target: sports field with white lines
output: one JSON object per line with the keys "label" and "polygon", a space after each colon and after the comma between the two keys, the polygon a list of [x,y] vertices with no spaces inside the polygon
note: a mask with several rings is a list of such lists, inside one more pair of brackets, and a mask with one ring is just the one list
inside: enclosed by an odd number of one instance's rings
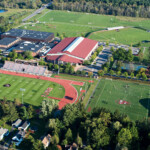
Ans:
{"label": "sports field with white lines", "polygon": [[[101,79],[93,95],[90,100],[89,105],[88,103],[87,110],[89,111],[93,109],[98,107],[102,107],[107,108],[113,112],[114,111],[117,109],[122,113],[127,114],[131,120],[140,120],[145,118],[147,119],[150,115],[150,85],[147,85],[136,83],[125,81],[115,80],[105,79]],[[123,104],[119,104],[119,102],[123,102]]]}
{"label": "sports field with white lines", "polygon": [[[52,88],[48,96],[63,98],[65,93],[65,91],[64,87],[56,83],[48,81],[36,79],[29,78],[16,76],[1,74],[0,75],[0,99],[3,99],[5,96],[7,100],[12,100],[12,101],[16,98],[20,100],[21,103],[22,99],[22,92],[20,91],[20,87],[21,88],[25,89],[25,92],[23,92],[23,99],[24,103],[26,103],[31,104],[35,106],[39,106],[44,98],[44,97],[40,96],[45,94],[44,93],[48,88]],[[9,84],[12,86],[8,87],[4,87],[5,84]]]}

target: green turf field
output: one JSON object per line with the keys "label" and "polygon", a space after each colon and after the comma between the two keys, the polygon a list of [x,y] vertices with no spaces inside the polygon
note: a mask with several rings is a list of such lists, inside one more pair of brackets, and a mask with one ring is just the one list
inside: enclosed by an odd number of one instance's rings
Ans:
{"label": "green turf field", "polygon": [[[96,107],[102,107],[107,108],[112,111],[114,111],[117,109],[122,113],[124,113],[128,115],[132,120],[137,120],[147,118],[150,113],[149,114],[150,108],[150,86],[137,83],[133,83],[124,81],[117,80],[101,79],[101,80],[98,85],[93,96],[90,101],[87,107],[87,110],[93,109]],[[129,102],[129,104],[118,104],[119,100],[123,100]]]}
{"label": "green turf field", "polygon": [[92,35],[88,38],[100,41],[108,41],[113,43],[117,41],[117,42],[122,44],[131,45],[131,44],[133,45],[139,43],[137,42],[141,42],[145,40],[150,40],[150,33],[146,31],[140,29],[132,28],[125,28],[127,29],[123,29],[118,32],[116,31],[110,31],[98,32],[91,34]]}
{"label": "green turf field", "polygon": [[[14,98],[16,98],[20,100],[21,102],[22,98],[22,94],[20,90],[20,88],[24,88],[25,90],[23,98],[25,103],[31,104],[35,106],[39,106],[44,98],[40,96],[43,95],[46,89],[50,87],[54,89],[49,93],[49,96],[61,98],[63,98],[65,93],[65,89],[60,85],[56,83],[48,81],[43,80],[35,79],[28,78],[15,76],[9,75],[0,74],[0,99],[4,99],[2,98],[6,97],[8,101],[9,100],[14,100]],[[11,87],[3,87],[4,84],[11,84]]]}
{"label": "green turf field", "polygon": [[[110,16],[95,14],[84,13],[74,12],[62,11],[54,10],[50,10],[46,9],[41,13],[37,15],[30,20],[32,23],[27,24],[19,27],[19,28],[36,30],[43,31],[54,32],[56,36],[57,32],[58,33],[60,34],[65,33],[65,35],[69,37],[74,36],[81,36],[81,34],[84,34],[85,35],[89,33],[94,31],[98,31],[107,28],[105,27],[124,26],[131,26],[142,27],[148,29],[150,29],[149,23],[150,25],[150,20],[141,18],[134,18],[134,19],[130,17],[122,17]],[[38,21],[38,23],[35,23],[35,21]]]}

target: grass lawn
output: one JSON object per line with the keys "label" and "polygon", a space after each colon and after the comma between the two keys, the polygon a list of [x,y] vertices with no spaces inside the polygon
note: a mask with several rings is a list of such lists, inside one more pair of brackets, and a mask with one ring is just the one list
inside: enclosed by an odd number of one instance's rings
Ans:
{"label": "grass lawn", "polygon": [[[105,79],[101,79],[101,80],[96,90],[87,107],[87,110],[91,109],[91,110],[97,107],[103,107],[108,109],[112,111],[112,112],[116,110],[117,109],[122,113],[126,114],[133,120],[140,120],[149,117],[150,113],[150,102],[149,104],[150,98],[150,85],[147,85],[136,83],[126,81],[114,80]],[[119,100],[123,100],[128,102],[130,104],[118,104]]]}
{"label": "grass lawn", "polygon": [[[54,89],[50,92],[49,96],[61,98],[63,98],[65,93],[65,88],[60,85],[56,83],[42,80],[37,79],[33,79],[29,78],[15,76],[9,75],[0,74],[0,99],[4,99],[2,98],[6,97],[8,101],[9,100],[14,100],[15,97],[21,101],[22,97],[22,93],[20,90],[20,88],[24,88],[25,90],[23,98],[25,104],[26,103],[31,104],[35,106],[39,106],[41,103],[43,99],[46,99],[40,96],[43,95],[47,88],[52,88]],[[4,84],[11,84],[11,87],[3,87]],[[61,91],[60,89],[61,87]]]}
{"label": "grass lawn", "polygon": [[56,36],[57,32],[58,33],[60,34],[65,33],[65,35],[69,37],[74,36],[81,36],[81,33],[85,35],[86,35],[91,32],[96,31],[98,31],[107,27],[122,26],[131,26],[142,27],[148,29],[150,29],[149,23],[150,25],[150,20],[142,18],[138,18],[124,17],[120,17],[104,15],[94,14],[87,13],[71,12],[65,11],[53,10],[45,9],[42,13],[38,14],[34,17],[29,20],[30,21],[34,23],[35,23],[35,19],[36,20],[40,22],[34,25],[36,26],[32,26],[32,23],[21,26],[20,28],[27,29],[37,30],[42,31],[54,32]]}
{"label": "grass lawn", "polygon": [[131,45],[131,44],[133,45],[139,43],[137,42],[142,42],[144,40],[149,40],[150,38],[150,33],[143,30],[138,29],[134,28],[125,28],[127,29],[123,29],[118,32],[114,31],[110,31],[98,32],[91,34],[92,35],[88,38],[101,41],[106,41],[113,42],[111,43],[117,42],[121,44]]}

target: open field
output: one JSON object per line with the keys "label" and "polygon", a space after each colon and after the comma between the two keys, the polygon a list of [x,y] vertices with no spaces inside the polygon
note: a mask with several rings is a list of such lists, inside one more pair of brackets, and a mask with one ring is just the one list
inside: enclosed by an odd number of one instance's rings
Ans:
{"label": "open field", "polygon": [[[117,109],[122,113],[126,114],[133,120],[138,120],[143,119],[149,117],[150,113],[150,85],[147,85],[136,83],[126,81],[114,80],[111,81],[110,79],[101,79],[101,80],[96,90],[87,107],[88,112],[89,111],[97,107],[102,107],[107,108],[113,112],[114,111]],[[119,100],[122,100],[127,102],[129,104],[119,104]]]}
{"label": "open field", "polygon": [[148,25],[150,22],[150,20],[148,19],[138,18],[134,19],[130,17],[120,17],[104,15],[94,14],[85,13],[73,12],[64,11],[52,10],[46,10],[41,14],[38,15],[40,16],[36,16],[36,19],[41,22],[51,23],[52,22],[60,22],[74,24],[89,26],[93,27],[102,28],[118,26],[124,25],[122,26],[136,26],[150,29],[150,26]]}
{"label": "open field", "polygon": [[[22,92],[20,91],[20,87],[21,88],[27,89],[26,90],[23,97],[24,103],[26,103],[31,104],[35,106],[39,106],[44,98],[40,96],[43,95],[46,89],[50,87],[54,89],[49,93],[48,97],[49,96],[61,98],[63,98],[65,93],[65,91],[64,87],[56,83],[42,80],[28,78],[15,76],[9,75],[0,74],[0,99],[4,99],[2,98],[6,97],[8,101],[9,100],[14,100],[15,97],[21,101],[22,97]],[[4,84],[11,84],[11,87],[3,87]],[[61,91],[60,89],[61,87]]]}
{"label": "open field", "polygon": [[[77,36],[87,36],[91,33],[96,31],[100,31],[107,28],[107,27],[124,26],[128,27],[130,28],[124,30],[120,30],[120,32],[111,31],[107,32],[98,32],[91,34],[89,38],[96,40],[101,40],[103,41],[110,40],[108,41],[113,42],[117,41],[118,43],[127,44],[136,44],[141,41],[144,40],[149,40],[150,38],[150,33],[147,32],[143,30],[132,28],[130,27],[138,27],[146,29],[150,29],[150,21],[149,19],[139,18],[111,16],[102,15],[85,13],[73,12],[54,10],[45,9],[42,13],[36,15],[36,16],[29,20],[30,22],[26,24],[21,25],[19,28],[50,32],[54,32],[56,37],[58,32],[60,36],[62,34],[63,34],[68,37]],[[39,21],[36,23],[34,22]]]}
{"label": "open field", "polygon": [[7,11],[3,13],[0,13],[0,16],[8,17],[11,16],[19,14],[17,13],[26,12],[31,13],[33,10],[34,9],[7,9]]}
{"label": "open field", "polygon": [[140,29],[132,28],[125,28],[127,29],[123,29],[118,32],[116,31],[108,31],[100,32],[96,32],[92,34],[91,34],[89,38],[92,39],[100,41],[108,41],[113,43],[116,42],[123,44],[129,45],[133,44],[132,45],[139,43],[137,42],[141,42],[145,40],[150,40],[150,33],[146,31]]}

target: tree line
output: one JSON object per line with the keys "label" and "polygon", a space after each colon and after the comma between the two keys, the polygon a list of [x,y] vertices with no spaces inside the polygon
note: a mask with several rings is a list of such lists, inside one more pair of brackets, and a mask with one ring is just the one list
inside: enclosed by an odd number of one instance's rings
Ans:
{"label": "tree line", "polygon": [[[95,108],[92,112],[88,113],[83,104],[79,102],[80,103],[74,104],[69,104],[64,107],[60,112],[56,111],[56,104],[49,101],[45,101],[42,105],[42,112],[39,117],[45,122],[45,131],[51,135],[51,143],[47,150],[51,150],[53,149],[57,150],[59,144],[64,149],[67,145],[71,145],[74,143],[77,145],[78,149],[89,150],[109,149],[124,150],[122,149],[130,150],[143,149],[148,150],[150,147],[149,143],[150,137],[150,129],[149,122],[145,121],[146,120],[133,122],[127,115],[120,113],[117,109],[114,113],[104,108]],[[28,144],[25,145],[26,139],[21,144],[22,148],[30,150],[32,145],[35,145],[34,139],[31,145]]]}
{"label": "tree line", "polygon": [[129,0],[122,1],[118,0],[97,0],[88,1],[90,0],[80,0],[82,1],[74,0],[53,0],[53,4],[51,8],[53,9],[60,10],[65,10],[81,12],[93,13],[100,14],[113,15],[118,16],[122,16],[139,17],[150,18],[150,1],[146,0],[141,0],[137,1],[133,0],[129,1]]}

